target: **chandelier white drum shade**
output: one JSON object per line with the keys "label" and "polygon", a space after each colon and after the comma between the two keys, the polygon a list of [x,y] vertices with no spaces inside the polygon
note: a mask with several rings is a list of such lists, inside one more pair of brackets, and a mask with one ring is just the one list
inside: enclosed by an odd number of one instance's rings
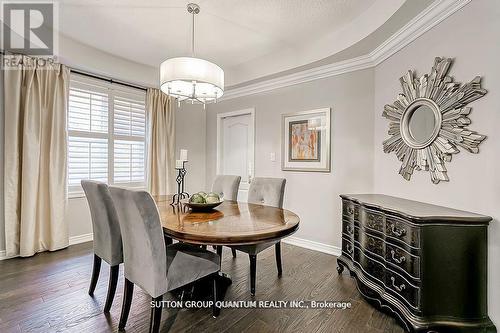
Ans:
{"label": "chandelier white drum shade", "polygon": [[224,81],[224,72],[218,65],[202,59],[191,57],[178,57],[169,59],[163,62],[160,67],[160,88],[166,94],[176,98],[180,101],[189,100],[193,102],[208,103],[214,102],[223,95]]}
{"label": "chandelier white drum shade", "polygon": [[224,71],[217,65],[208,61],[195,57],[195,45],[194,41],[195,35],[195,15],[200,13],[199,5],[190,2],[187,6],[188,13],[192,14],[192,22],[191,57],[178,57],[165,60],[160,66],[160,89],[168,95],[177,98],[179,102],[184,101],[195,103],[201,103],[205,106],[208,103],[215,102],[223,95],[224,87]]}

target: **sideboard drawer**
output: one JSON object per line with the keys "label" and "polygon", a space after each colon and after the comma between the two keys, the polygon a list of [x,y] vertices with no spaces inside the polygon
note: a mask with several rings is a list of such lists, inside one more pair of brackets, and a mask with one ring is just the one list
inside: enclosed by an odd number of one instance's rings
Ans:
{"label": "sideboard drawer", "polygon": [[354,235],[354,223],[348,219],[347,218],[343,218],[342,225],[342,231],[344,235],[351,238],[351,241]]}
{"label": "sideboard drawer", "polygon": [[360,250],[359,263],[364,270],[368,273],[370,277],[375,278],[377,283],[382,287],[385,279],[385,266],[379,262],[370,258],[362,251]]}
{"label": "sideboard drawer", "polygon": [[412,255],[406,251],[398,247],[388,243],[385,246],[385,258],[386,262],[390,263],[396,267],[406,272],[411,276],[415,278],[420,278],[420,259],[418,256]]}
{"label": "sideboard drawer", "polygon": [[384,214],[378,213],[374,211],[366,209],[362,209],[361,216],[361,224],[365,227],[379,232],[384,233],[385,218]]}
{"label": "sideboard drawer", "polygon": [[386,289],[392,294],[402,299],[414,308],[419,309],[420,307],[420,288],[411,284],[400,275],[388,269],[387,268],[385,276],[385,285]]}
{"label": "sideboard drawer", "polygon": [[420,279],[420,258],[399,247],[387,242],[383,239],[366,232],[356,232],[359,238],[359,242],[363,250],[366,250],[373,254],[380,256],[380,260],[390,264],[397,270],[401,270],[401,273],[407,273],[409,277],[412,277],[416,279]]}
{"label": "sideboard drawer", "polygon": [[376,259],[361,251],[360,250],[359,263],[373,281],[392,294],[416,309],[419,309],[420,297],[420,290],[418,285],[413,285],[406,280],[403,276],[389,269],[382,263]]}
{"label": "sideboard drawer", "polygon": [[342,254],[349,256],[351,258],[353,258],[354,251],[354,247],[352,242],[344,237],[342,237]]}
{"label": "sideboard drawer", "polygon": [[347,216],[355,220],[359,220],[359,205],[349,201],[343,201],[342,206],[342,211],[344,216]]}
{"label": "sideboard drawer", "polygon": [[[397,217],[391,216],[387,216],[385,225],[386,229],[385,232],[386,236],[391,237],[398,240],[403,242],[415,248],[420,248],[420,232],[419,228],[411,226],[410,224],[403,219]],[[387,240],[390,241],[390,239]]]}
{"label": "sideboard drawer", "polygon": [[385,244],[384,240],[369,234],[365,232],[361,232],[359,238],[360,236],[360,243],[362,248],[380,256],[384,259],[385,248]]}

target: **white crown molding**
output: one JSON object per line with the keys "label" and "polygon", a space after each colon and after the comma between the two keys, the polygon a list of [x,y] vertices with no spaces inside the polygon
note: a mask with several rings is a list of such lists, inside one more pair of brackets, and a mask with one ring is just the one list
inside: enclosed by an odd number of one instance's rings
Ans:
{"label": "white crown molding", "polygon": [[304,248],[336,256],[340,256],[342,250],[338,247],[322,243],[304,239],[295,237],[289,237],[282,240],[282,242]]}
{"label": "white crown molding", "polygon": [[372,59],[374,67],[379,64],[399,51],[425,33],[437,25],[473,0],[439,0],[434,2],[426,8],[420,13],[370,53],[369,56]]}
{"label": "white crown molding", "polygon": [[405,47],[426,32],[443,21],[451,15],[472,1],[470,0],[437,0],[429,6],[370,53],[366,55],[339,62],[321,66],[305,70],[241,87],[226,90],[221,101],[264,92],[338,75],[360,70],[374,67]]}
{"label": "white crown molding", "polygon": [[368,54],[360,57],[354,58],[348,60],[330,64],[317,67],[298,72],[267,80],[234,89],[226,90],[221,100],[225,100],[263,92],[298,84],[312,81],[324,78],[373,67],[372,61]]}

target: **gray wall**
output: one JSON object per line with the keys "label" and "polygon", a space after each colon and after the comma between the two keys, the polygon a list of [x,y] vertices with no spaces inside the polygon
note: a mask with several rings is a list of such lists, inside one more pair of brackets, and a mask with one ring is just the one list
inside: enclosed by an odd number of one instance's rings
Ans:
{"label": "gray wall", "polygon": [[[187,174],[185,180],[186,181],[185,188],[188,193],[193,193],[202,190],[206,190],[205,185],[205,165],[206,153],[205,149],[206,131],[206,110],[204,110],[202,105],[193,105],[182,103],[176,111],[175,117],[176,121],[176,159],[179,159],[179,149],[188,149],[188,158],[189,162],[186,165]],[[177,185],[174,180],[175,186]]]}
{"label": "gray wall", "polygon": [[[0,154],[1,158],[0,163],[0,251],[5,250],[5,246],[4,211],[4,192],[3,188],[4,184],[4,157],[3,159],[4,150],[4,89],[3,72],[4,71],[0,70]],[[3,56],[0,56],[0,60],[3,61]]]}
{"label": "gray wall", "polygon": [[[334,246],[340,246],[341,229],[339,193],[348,193],[371,192],[373,180],[372,166],[373,162],[373,83],[373,70],[364,70],[280,89],[267,93],[228,100],[210,106],[207,116],[207,146],[206,150],[207,188],[212,183],[216,172],[216,114],[249,108],[255,108],[256,133],[255,138],[255,176],[285,177],[287,181],[284,206],[298,214],[301,218],[300,230],[294,236]],[[332,157],[331,173],[321,173],[281,172],[280,155],[281,150],[280,141],[281,114],[325,107],[332,107],[331,149]],[[276,162],[270,161],[270,153],[276,153]]]}
{"label": "gray wall", "polygon": [[[489,313],[495,323],[500,325],[500,266],[498,262],[500,255],[500,174],[497,170],[500,162],[500,64],[500,34],[500,0],[474,0],[461,10],[377,67],[375,71],[375,94],[374,189],[378,192],[490,215],[494,218],[489,229]],[[384,105],[393,101],[401,90],[398,79],[409,69],[416,69],[420,75],[429,72],[435,56],[444,56],[456,58],[450,73],[459,82],[469,81],[477,75],[483,75],[483,87],[489,91],[487,95],[471,104],[473,108],[470,118],[473,122],[469,128],[489,137],[481,144],[478,156],[464,151],[454,156],[452,162],[447,164],[450,183],[431,184],[428,172],[415,172],[410,182],[405,181],[398,173],[400,163],[394,154],[384,154],[382,150],[382,142],[387,136],[388,121],[380,116]]]}

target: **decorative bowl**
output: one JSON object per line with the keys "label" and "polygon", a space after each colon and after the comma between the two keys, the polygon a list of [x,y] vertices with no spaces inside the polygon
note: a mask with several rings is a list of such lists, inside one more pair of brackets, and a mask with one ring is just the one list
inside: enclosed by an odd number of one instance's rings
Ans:
{"label": "decorative bowl", "polygon": [[221,201],[214,203],[195,203],[189,202],[189,199],[186,199],[182,200],[183,204],[189,207],[193,211],[209,211],[220,205],[223,201],[222,199]]}

